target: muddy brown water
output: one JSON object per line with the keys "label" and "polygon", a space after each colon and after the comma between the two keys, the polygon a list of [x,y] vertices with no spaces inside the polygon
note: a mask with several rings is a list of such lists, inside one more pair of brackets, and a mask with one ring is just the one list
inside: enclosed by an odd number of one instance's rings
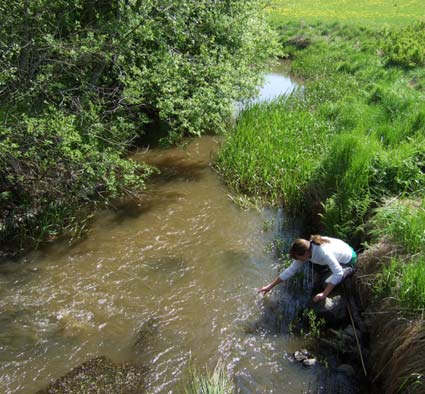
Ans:
{"label": "muddy brown water", "polygon": [[291,354],[305,345],[300,339],[277,330],[272,298],[262,299],[256,292],[256,288],[270,281],[277,273],[278,265],[271,246],[276,237],[290,240],[296,235],[297,227],[286,222],[281,212],[270,209],[244,209],[235,203],[229,191],[210,165],[214,153],[223,141],[216,137],[204,137],[187,141],[182,146],[164,150],[151,149],[135,154],[134,159],[150,162],[161,170],[161,174],[154,177],[139,204],[128,201],[97,214],[93,228],[88,237],[71,247],[65,243],[57,242],[16,262],[7,262],[0,266],[0,393],[33,393],[87,360],[104,354],[116,362],[129,361],[139,362],[149,366],[148,393],[175,393],[190,363],[199,368],[212,368],[222,359],[239,393],[276,393],[299,394],[307,390],[313,373],[293,361]]}

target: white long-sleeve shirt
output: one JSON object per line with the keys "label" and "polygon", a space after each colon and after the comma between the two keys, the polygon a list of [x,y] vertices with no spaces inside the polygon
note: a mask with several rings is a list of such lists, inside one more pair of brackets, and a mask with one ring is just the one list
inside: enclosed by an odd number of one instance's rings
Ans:
{"label": "white long-sleeve shirt", "polygon": [[[325,281],[336,285],[343,279],[343,269],[341,264],[347,264],[351,261],[353,249],[345,242],[339,239],[327,237],[322,237],[325,239],[331,241],[319,245],[312,243],[311,244],[312,257],[308,260],[315,264],[324,265],[328,265],[333,274]],[[296,272],[300,270],[303,264],[303,261],[297,260],[293,260],[292,264],[279,275],[280,279],[285,280],[293,276]]]}

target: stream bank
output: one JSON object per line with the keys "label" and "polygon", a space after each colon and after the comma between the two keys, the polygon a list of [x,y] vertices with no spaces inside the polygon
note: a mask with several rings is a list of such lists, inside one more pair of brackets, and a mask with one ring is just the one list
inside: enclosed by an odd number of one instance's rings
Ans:
{"label": "stream bank", "polygon": [[355,286],[359,304],[365,322],[368,335],[368,345],[366,351],[371,393],[400,394],[425,394],[425,365],[422,358],[425,353],[425,323],[423,312],[400,308],[394,297],[379,298],[374,295],[372,285],[377,276],[382,274],[383,270],[390,265],[392,260],[403,253],[399,246],[386,240],[380,240],[369,247],[359,258],[359,267],[355,282]]}

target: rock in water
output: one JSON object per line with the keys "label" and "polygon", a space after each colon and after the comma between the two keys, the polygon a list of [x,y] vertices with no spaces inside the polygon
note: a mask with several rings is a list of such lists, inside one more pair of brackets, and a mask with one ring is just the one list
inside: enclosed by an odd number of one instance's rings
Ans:
{"label": "rock in water", "polygon": [[139,394],[145,392],[144,378],[146,370],[144,368],[130,364],[117,365],[107,358],[102,356],[88,361],[73,369],[68,373],[51,384],[44,390],[38,391],[36,394],[108,394],[114,393]]}
{"label": "rock in water", "polygon": [[302,350],[295,351],[294,356],[295,360],[299,362],[302,362],[310,357],[310,356],[309,352],[305,349],[300,349]]}
{"label": "rock in water", "polygon": [[323,317],[328,323],[335,325],[340,324],[345,321],[348,317],[346,307],[346,303],[344,299],[340,294],[335,296],[326,298],[326,300],[319,302],[312,307],[318,317],[321,318]]}
{"label": "rock in water", "polygon": [[311,358],[303,360],[303,365],[307,367],[311,367],[316,365],[317,363],[317,359],[313,358]]}

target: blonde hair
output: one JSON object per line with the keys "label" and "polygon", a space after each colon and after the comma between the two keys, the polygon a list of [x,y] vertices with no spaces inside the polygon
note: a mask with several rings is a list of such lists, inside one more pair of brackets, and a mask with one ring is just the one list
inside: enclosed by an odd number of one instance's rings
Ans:
{"label": "blonde hair", "polygon": [[327,239],[321,236],[322,235],[314,234],[316,235],[311,235],[310,240],[311,241],[307,241],[306,239],[299,238],[293,241],[293,242],[290,248],[289,253],[291,257],[296,259],[299,256],[303,256],[310,248],[310,244],[311,242],[317,245],[320,245],[331,242]]}
{"label": "blonde hair", "polygon": [[330,241],[326,238],[322,237],[321,235],[315,234],[310,236],[310,241],[314,243],[314,244],[321,245],[325,243],[329,243]]}

